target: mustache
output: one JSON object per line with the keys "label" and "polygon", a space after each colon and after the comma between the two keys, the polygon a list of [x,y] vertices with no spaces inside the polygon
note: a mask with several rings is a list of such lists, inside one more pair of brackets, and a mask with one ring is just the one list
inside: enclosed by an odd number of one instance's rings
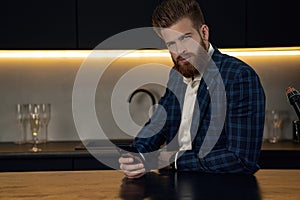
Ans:
{"label": "mustache", "polygon": [[186,53],[178,55],[177,59],[176,57],[176,62],[178,62],[184,59],[189,58],[195,56],[193,53]]}
{"label": "mustache", "polygon": [[179,61],[181,59],[187,58],[187,57],[185,54],[183,57],[179,56],[176,59],[176,63],[173,59],[175,65],[174,66],[177,71],[185,77],[187,78],[191,78],[195,76],[200,74],[198,70],[189,62],[183,64],[179,64],[178,60]]}

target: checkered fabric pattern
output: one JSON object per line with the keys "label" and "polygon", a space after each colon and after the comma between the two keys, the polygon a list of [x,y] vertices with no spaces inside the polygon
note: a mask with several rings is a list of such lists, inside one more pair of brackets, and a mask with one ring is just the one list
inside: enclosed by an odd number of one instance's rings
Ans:
{"label": "checkered fabric pattern", "polygon": [[[191,130],[192,144],[193,149],[185,152],[181,152],[176,162],[178,171],[199,171],[213,173],[237,173],[250,174],[254,173],[259,169],[258,162],[262,141],[265,117],[265,94],[259,79],[255,71],[245,63],[238,59],[221,53],[216,47],[212,59],[217,68],[216,70],[206,70],[200,83],[197,95],[197,103],[195,110],[199,109],[199,112],[194,112]],[[158,150],[162,145],[167,144],[168,149],[174,151],[179,149],[177,135],[179,128],[181,117],[181,113],[186,87],[181,76],[173,68],[170,73],[168,84],[164,95],[159,102],[160,105],[152,117],[140,131],[134,142],[134,146],[142,153],[150,152]],[[210,97],[212,93],[219,93],[214,85],[218,83],[215,81],[215,74],[221,75],[226,94],[226,110],[225,123],[221,129],[221,135],[212,149],[208,154],[203,157],[199,156],[199,151],[206,135],[211,121],[213,117],[211,113],[212,106],[216,106]]]}

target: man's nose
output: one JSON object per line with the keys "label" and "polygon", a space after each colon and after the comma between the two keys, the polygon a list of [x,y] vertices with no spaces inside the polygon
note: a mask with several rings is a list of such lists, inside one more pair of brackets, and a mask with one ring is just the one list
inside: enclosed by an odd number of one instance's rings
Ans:
{"label": "man's nose", "polygon": [[186,51],[186,49],[184,45],[180,42],[176,43],[176,51],[177,55],[181,55],[185,53]]}

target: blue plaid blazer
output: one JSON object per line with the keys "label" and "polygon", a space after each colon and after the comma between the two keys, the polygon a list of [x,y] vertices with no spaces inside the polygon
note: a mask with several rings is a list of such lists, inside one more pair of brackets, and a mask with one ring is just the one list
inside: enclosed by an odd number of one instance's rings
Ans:
{"label": "blue plaid blazer", "polygon": [[[259,169],[258,162],[262,141],[264,125],[265,111],[265,94],[257,74],[250,66],[238,59],[221,53],[216,47],[211,61],[216,67],[207,69],[203,75],[198,89],[195,110],[199,110],[199,112],[194,111],[191,129],[192,145],[192,149],[181,153],[176,162],[178,171],[199,171],[213,173],[237,173],[250,174],[254,173]],[[181,112],[186,89],[186,85],[183,81],[183,77],[177,73],[176,69],[172,69],[170,73],[166,91],[162,98],[160,99],[158,108],[151,118],[141,130],[135,139],[134,146],[142,153],[152,152],[160,149],[162,145],[167,144],[167,148],[172,151],[179,149],[177,135],[181,120]],[[205,156],[200,156],[199,152],[207,135],[210,124],[213,119],[212,112],[212,106],[216,106],[211,97],[215,93],[218,98],[218,91],[215,86],[219,84],[216,77],[220,75],[225,91],[225,96],[220,95],[220,100],[226,102],[225,106],[224,123],[214,129],[220,132],[216,142]]]}

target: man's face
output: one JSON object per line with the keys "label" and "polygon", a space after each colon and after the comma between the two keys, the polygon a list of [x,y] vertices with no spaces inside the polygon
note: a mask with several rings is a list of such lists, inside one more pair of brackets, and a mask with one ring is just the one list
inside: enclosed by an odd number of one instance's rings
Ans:
{"label": "man's face", "polygon": [[171,54],[172,59],[175,65],[175,69],[179,72],[184,76],[188,78],[194,77],[200,73],[194,66],[195,65],[199,67],[199,59],[202,55],[207,54],[207,50],[200,35],[199,31],[201,31],[201,27],[199,27],[199,30],[195,29],[192,22],[189,18],[183,18],[173,25],[168,28],[162,29],[161,33],[164,40]]}

